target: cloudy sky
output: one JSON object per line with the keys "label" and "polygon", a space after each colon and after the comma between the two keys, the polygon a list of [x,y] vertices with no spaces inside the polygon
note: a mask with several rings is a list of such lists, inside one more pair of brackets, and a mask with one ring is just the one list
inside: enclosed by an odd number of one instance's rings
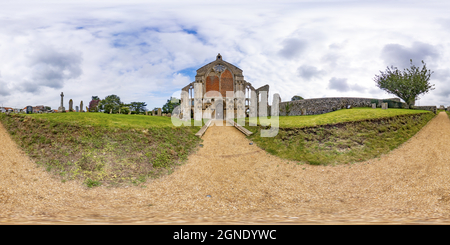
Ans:
{"label": "cloudy sky", "polygon": [[194,80],[196,70],[215,59],[219,52],[225,60],[243,69],[245,80],[257,88],[266,84],[270,84],[270,94],[278,92],[284,102],[296,94],[305,98],[348,97],[389,98],[394,97],[376,87],[373,78],[388,66],[407,67],[411,58],[417,66],[422,59],[433,73],[430,81],[436,89],[422,96],[416,105],[450,105],[450,22],[448,1],[338,1],[233,1],[95,1],[42,1],[2,0],[0,4],[0,105],[22,108],[28,105],[45,105],[57,109],[60,103],[60,93],[64,92],[64,103],[67,110],[69,98],[74,100],[74,106],[83,101],[87,106],[92,96],[105,97],[112,94],[118,95],[123,102],[147,102],[147,108],[161,107],[169,97]]}

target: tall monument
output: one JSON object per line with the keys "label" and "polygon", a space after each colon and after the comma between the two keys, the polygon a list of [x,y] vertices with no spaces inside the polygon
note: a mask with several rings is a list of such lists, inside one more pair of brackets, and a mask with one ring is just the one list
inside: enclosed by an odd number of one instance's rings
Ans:
{"label": "tall monument", "polygon": [[80,104],[80,112],[83,112],[83,101],[81,101]]}
{"label": "tall monument", "polygon": [[63,99],[64,95],[62,91],[60,97],[61,95],[61,104],[59,108],[58,107],[58,112],[65,112],[65,109],[63,105]]}

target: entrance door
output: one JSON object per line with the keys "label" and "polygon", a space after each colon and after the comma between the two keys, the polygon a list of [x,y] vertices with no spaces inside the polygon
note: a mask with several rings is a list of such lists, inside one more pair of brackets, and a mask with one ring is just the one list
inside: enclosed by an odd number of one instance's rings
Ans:
{"label": "entrance door", "polygon": [[223,102],[219,102],[216,104],[215,111],[215,119],[224,119],[223,110]]}

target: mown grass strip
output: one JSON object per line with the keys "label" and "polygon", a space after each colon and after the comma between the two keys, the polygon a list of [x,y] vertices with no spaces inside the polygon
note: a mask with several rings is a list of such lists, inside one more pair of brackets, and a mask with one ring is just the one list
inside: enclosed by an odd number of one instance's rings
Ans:
{"label": "mown grass strip", "polygon": [[[291,116],[279,116],[279,124],[280,128],[295,128],[310,127],[322,125],[333,124],[345,122],[358,121],[370,119],[388,118],[400,115],[418,114],[423,113],[428,113],[429,111],[420,110],[402,109],[397,109],[393,108],[385,110],[379,108],[375,109],[369,108],[353,108],[351,109],[343,109],[328,113],[317,115]],[[264,124],[269,124],[271,120],[265,120],[258,118],[258,125]],[[250,125],[248,123],[248,117],[246,120],[246,125]]]}
{"label": "mown grass strip", "polygon": [[[98,113],[83,113],[71,112],[69,113],[60,113],[38,114],[28,114],[25,116],[36,118],[45,119],[51,122],[60,123],[71,123],[77,125],[81,125],[98,126],[106,128],[140,129],[160,127],[174,127],[171,117],[157,116],[135,115],[114,114]],[[191,125],[194,125],[194,121],[191,119]]]}
{"label": "mown grass strip", "polygon": [[325,125],[306,124],[302,123],[294,124],[296,127],[291,124],[285,124],[291,127],[280,127],[277,137],[260,137],[261,130],[269,128],[261,126],[255,127],[245,127],[254,133],[249,139],[253,141],[260,147],[270,153],[279,157],[304,163],[315,165],[342,164],[363,161],[378,157],[396,148],[405,142],[415,134],[436,115],[430,112],[423,113],[405,114],[387,118],[375,118],[350,122],[341,122],[337,124],[330,124],[331,120],[327,120]]}

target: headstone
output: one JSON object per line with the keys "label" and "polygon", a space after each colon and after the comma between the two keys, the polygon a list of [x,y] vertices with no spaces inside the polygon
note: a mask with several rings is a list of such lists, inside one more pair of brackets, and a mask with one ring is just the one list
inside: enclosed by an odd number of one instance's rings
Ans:
{"label": "headstone", "polygon": [[119,113],[117,114],[121,114],[121,108],[119,108]]}
{"label": "headstone", "polygon": [[376,109],[376,103],[372,103],[372,109]]}
{"label": "headstone", "polygon": [[33,111],[32,106],[27,106],[26,111],[27,114],[31,114]]}
{"label": "headstone", "polygon": [[71,98],[69,101],[69,112],[72,112],[73,110],[73,102]]}
{"label": "headstone", "polygon": [[148,115],[148,111],[146,111],[146,115]]}
{"label": "headstone", "polygon": [[81,101],[80,104],[80,112],[83,112],[82,107],[83,109],[83,101]]}
{"label": "headstone", "polygon": [[80,107],[76,106],[76,112],[79,112],[79,108]]}
{"label": "headstone", "polygon": [[382,103],[382,109],[388,109],[388,103]]}
{"label": "headstone", "polygon": [[110,109],[110,113],[108,114],[112,114],[112,109]]}
{"label": "headstone", "polygon": [[64,95],[62,91],[60,95],[61,97],[61,104],[59,108],[58,107],[58,112],[62,113],[65,112],[65,109],[63,105],[63,99]]}
{"label": "headstone", "polygon": [[171,113],[167,113],[169,114],[166,116],[171,117]]}
{"label": "headstone", "polygon": [[128,115],[131,115],[131,111],[129,111]]}
{"label": "headstone", "polygon": [[161,108],[158,108],[158,110],[157,115],[160,116],[161,116]]}

